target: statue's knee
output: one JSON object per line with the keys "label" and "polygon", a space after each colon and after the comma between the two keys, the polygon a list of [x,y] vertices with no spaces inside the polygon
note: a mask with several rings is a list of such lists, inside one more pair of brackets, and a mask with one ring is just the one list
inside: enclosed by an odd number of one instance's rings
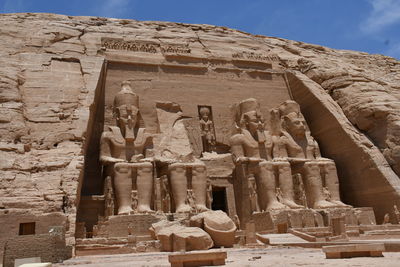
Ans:
{"label": "statue's knee", "polygon": [[325,167],[326,171],[334,172],[332,171],[336,172],[336,167],[334,162],[333,161],[331,162],[327,162],[325,165]]}
{"label": "statue's knee", "polygon": [[137,173],[138,171],[138,175],[150,174],[152,173],[153,167],[151,163],[145,164],[144,164],[139,167],[138,168]]}
{"label": "statue's knee", "polygon": [[274,170],[273,169],[273,163],[265,161],[263,161],[259,163],[259,167],[262,169],[270,171]]}
{"label": "statue's knee", "polygon": [[130,171],[130,166],[125,163],[116,163],[114,166],[114,171],[119,174],[128,174]]}
{"label": "statue's knee", "polygon": [[201,175],[206,173],[206,168],[205,164],[196,164],[192,166],[192,174],[195,175]]}
{"label": "statue's knee", "polygon": [[285,162],[284,161],[280,162],[273,162],[274,167],[280,171],[280,172],[289,171],[291,168],[291,166],[289,162]]}
{"label": "statue's knee", "polygon": [[181,163],[174,163],[168,166],[168,171],[171,173],[179,174],[184,173],[186,172],[186,168],[185,164]]}

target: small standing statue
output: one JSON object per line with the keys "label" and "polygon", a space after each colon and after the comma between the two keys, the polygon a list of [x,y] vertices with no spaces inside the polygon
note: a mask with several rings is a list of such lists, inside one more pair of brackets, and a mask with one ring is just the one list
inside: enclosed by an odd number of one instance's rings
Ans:
{"label": "small standing statue", "polygon": [[112,185],[111,177],[109,175],[105,180],[105,184],[104,188],[105,188],[104,192],[105,200],[105,217],[113,216],[114,214],[114,195]]}
{"label": "small standing statue", "polygon": [[214,125],[212,121],[210,119],[210,110],[208,107],[204,106],[202,107],[201,107],[199,112],[200,114],[200,125],[201,133],[203,148],[203,152],[215,152],[216,150],[216,140],[215,136]]}
{"label": "small standing statue", "polygon": [[400,225],[400,212],[397,207],[397,205],[394,205],[394,213],[396,217],[398,225],[399,223]]}
{"label": "small standing statue", "polygon": [[132,190],[132,210],[135,212],[137,212],[138,204],[138,197],[137,190]]}
{"label": "small standing statue", "polygon": [[211,209],[212,207],[213,198],[212,191],[212,185],[210,179],[208,179],[207,182],[207,193],[206,204],[207,208]]}
{"label": "small standing statue", "polygon": [[195,204],[196,202],[193,190],[192,189],[188,189],[187,192],[186,204],[190,207],[192,211],[197,212],[196,204]]}
{"label": "small standing statue", "polygon": [[161,184],[163,200],[162,199],[163,208],[162,208],[165,213],[170,213],[171,211],[170,199],[170,195],[168,187],[168,180],[166,176],[163,176],[161,180]]}
{"label": "small standing statue", "polygon": [[251,207],[252,213],[260,212],[260,210],[258,202],[257,187],[256,182],[254,176],[250,176],[248,180],[249,196],[251,204]]}

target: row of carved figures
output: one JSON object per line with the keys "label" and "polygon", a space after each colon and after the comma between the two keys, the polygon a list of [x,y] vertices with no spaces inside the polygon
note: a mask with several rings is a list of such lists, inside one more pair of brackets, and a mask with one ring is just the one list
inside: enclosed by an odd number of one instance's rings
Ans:
{"label": "row of carved figures", "polygon": [[[312,138],[298,104],[293,101],[286,101],[271,112],[270,132],[266,128],[266,124],[257,100],[249,98],[232,106],[236,114],[234,119],[236,127],[230,139],[231,150],[235,166],[235,179],[242,179],[250,184],[249,188],[252,192],[254,211],[261,210],[296,208],[303,207],[294,202],[293,175],[300,174],[303,178],[309,207],[315,208],[346,207],[340,200],[338,179],[335,164],[332,160],[321,157],[317,142]],[[139,98],[132,90],[129,82],[123,82],[121,89],[114,97],[113,111],[117,126],[110,126],[103,132],[101,137],[100,160],[104,166],[104,176],[112,179],[118,214],[127,214],[135,212],[132,207],[132,189],[137,191],[137,213],[153,212],[151,204],[154,190],[154,165],[163,166],[170,190],[168,197],[172,199],[176,212],[189,212],[193,207],[198,211],[203,211],[209,208],[207,189],[207,173],[205,164],[199,159],[183,162],[155,158],[149,153],[153,148],[152,135],[140,126]],[[209,119],[210,109],[203,107],[200,111],[200,125],[204,144],[209,146],[205,150],[213,151],[215,147],[215,138],[213,122]],[[325,187],[329,192],[329,200],[323,192]],[[281,195],[278,200],[276,187],[280,189]],[[191,176],[191,188],[188,187],[188,176]],[[188,191],[194,197],[188,199]]]}
{"label": "row of carved figures", "polygon": [[[165,176],[158,179],[160,186],[160,196],[161,202],[158,207],[157,212],[168,213],[173,212],[170,192],[168,180],[169,179]],[[105,218],[116,214],[115,207],[116,209],[115,195],[111,178],[110,176],[105,179],[104,191],[105,209]],[[197,213],[195,197],[192,190],[188,189],[185,203],[191,208],[191,213]],[[211,180],[207,179],[206,203],[206,207],[211,210],[213,200]],[[137,190],[131,190],[131,197],[132,201],[131,206],[134,214],[138,212],[138,197]]]}
{"label": "row of carved figures", "polygon": [[[231,136],[231,149],[236,165],[236,176],[240,179],[247,179],[251,198],[251,206],[253,211],[289,208],[300,208],[304,207],[296,203],[294,198],[295,194],[294,190],[293,177],[297,175],[301,175],[307,200],[307,206],[318,209],[349,206],[341,202],[340,198],[338,177],[334,161],[321,156],[318,144],[311,135],[299,106],[295,101],[287,100],[278,107],[270,111],[270,132],[266,128],[266,123],[262,114],[257,100],[249,98],[233,106],[235,114],[236,133]],[[279,200],[275,189],[279,188]]]}

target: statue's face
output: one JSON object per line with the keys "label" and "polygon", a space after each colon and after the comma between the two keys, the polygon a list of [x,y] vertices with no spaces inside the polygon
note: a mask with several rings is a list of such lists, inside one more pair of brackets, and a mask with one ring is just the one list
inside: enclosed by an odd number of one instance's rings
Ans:
{"label": "statue's face", "polygon": [[123,105],[117,109],[117,121],[121,129],[133,129],[136,124],[137,120],[137,113],[138,111],[136,107],[129,106],[125,105]]}
{"label": "statue's face", "polygon": [[286,116],[285,120],[286,126],[289,131],[290,132],[297,135],[303,134],[305,132],[306,128],[302,118],[299,118],[296,113],[290,113],[290,114]]}
{"label": "statue's face", "polygon": [[246,123],[247,128],[250,132],[254,132],[261,127],[259,125],[263,123],[261,122],[256,111],[249,111],[244,114],[244,116]]}

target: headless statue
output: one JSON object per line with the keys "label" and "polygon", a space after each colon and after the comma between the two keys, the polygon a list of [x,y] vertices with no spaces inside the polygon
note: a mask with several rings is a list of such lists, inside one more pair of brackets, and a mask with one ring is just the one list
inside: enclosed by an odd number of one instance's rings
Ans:
{"label": "headless statue", "polygon": [[[329,159],[321,157],[318,144],[307,129],[305,119],[301,113],[299,105],[295,101],[289,100],[281,104],[279,108],[271,111],[271,116],[275,129],[279,128],[278,133],[275,137],[276,143],[274,153],[276,157],[282,160],[287,160],[290,164],[294,172],[299,173],[303,176],[309,207],[318,209],[322,208],[339,207],[350,207],[342,203],[340,199],[338,178],[335,163]],[[323,190],[323,180],[325,181],[325,185],[328,192],[324,195]],[[329,202],[326,198],[326,195],[329,195]]]}
{"label": "headless statue", "polygon": [[137,211],[140,213],[147,212],[151,212],[151,203],[153,188],[153,167],[151,158],[145,158],[147,150],[152,147],[152,137],[146,133],[144,128],[139,128],[139,120],[140,116],[139,109],[139,101],[138,97],[132,90],[129,82],[123,82],[121,90],[115,95],[113,106],[113,112],[116,119],[117,126],[107,126],[108,129],[102,133],[101,137],[100,160],[105,167],[106,175],[111,176],[113,180],[118,207],[118,214],[128,214],[133,212],[132,205],[132,195],[133,185],[132,180],[136,181],[135,186],[137,190]]}
{"label": "headless statue", "polygon": [[[207,190],[207,176],[206,167],[204,163],[198,159],[194,158],[189,139],[183,120],[185,118],[179,105],[173,102],[156,102],[157,113],[160,130],[160,140],[155,149],[157,163],[163,166],[168,166],[167,172],[171,190],[171,194],[176,213],[183,213],[191,211],[191,206],[186,202],[189,198],[193,203],[194,209],[200,212],[208,210],[206,206]],[[191,173],[191,188],[189,188],[189,179]],[[189,191],[193,198],[189,196]]]}

